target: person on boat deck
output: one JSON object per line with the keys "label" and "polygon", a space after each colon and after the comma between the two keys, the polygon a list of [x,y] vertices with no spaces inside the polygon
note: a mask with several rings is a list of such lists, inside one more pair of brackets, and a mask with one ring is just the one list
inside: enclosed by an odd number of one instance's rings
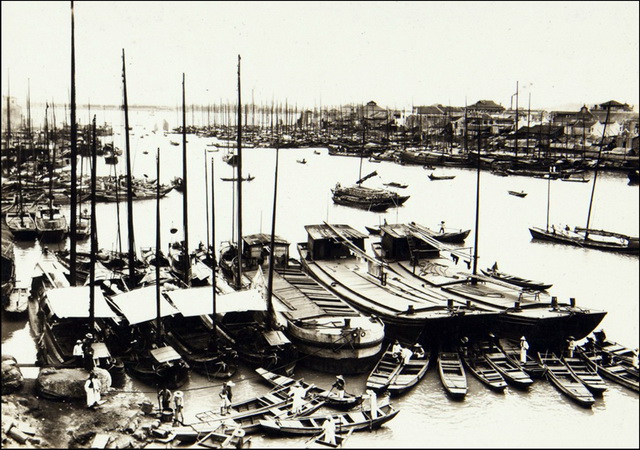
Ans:
{"label": "person on boat deck", "polygon": [[441,233],[445,233],[445,221],[441,221],[440,224],[440,228],[439,232]]}
{"label": "person on boat deck", "polygon": [[304,398],[306,394],[307,390],[302,385],[300,381],[296,381],[296,383],[291,387],[292,400],[291,409],[293,413],[297,414],[301,412],[304,402]]}
{"label": "person on boat deck", "polygon": [[332,446],[337,446],[336,439],[336,425],[334,420],[331,415],[327,415],[325,421],[322,426],[324,433],[323,441],[328,444]]}
{"label": "person on boat deck", "polygon": [[176,391],[173,398],[174,400],[174,421],[182,426],[184,419],[183,413],[184,403],[184,395],[182,391]]}
{"label": "person on boat deck", "polygon": [[497,262],[498,261],[494,262],[494,264],[491,269],[492,272],[496,272],[498,271],[498,267]]}
{"label": "person on boat deck", "polygon": [[529,345],[527,341],[526,340],[525,336],[520,337],[520,362],[524,364],[525,363],[527,362],[527,350],[529,349]]}
{"label": "person on boat deck", "polygon": [[94,409],[100,405],[101,396],[100,392],[101,388],[101,383],[99,379],[94,372],[90,372],[89,376],[84,386],[86,394],[87,407]]}
{"label": "person on boat deck", "polygon": [[342,375],[336,375],[336,380],[332,386],[332,388],[334,388],[337,390],[339,399],[343,399],[344,398],[345,390],[345,381]]}
{"label": "person on boat deck", "polygon": [[422,346],[418,343],[416,343],[413,348],[413,354],[415,355],[416,359],[424,359],[425,357],[425,352]]}
{"label": "person on boat deck", "polygon": [[160,390],[157,395],[160,406],[163,411],[166,410],[171,409],[171,404],[172,394],[171,392],[168,388],[164,387]]}
{"label": "person on boat deck", "polygon": [[378,418],[377,394],[372,389],[367,389],[363,397],[363,409],[368,409],[370,412],[372,420]]}
{"label": "person on boat deck", "polygon": [[639,350],[640,349],[636,348],[632,351],[632,366],[637,370],[639,367],[639,363],[638,354]]}
{"label": "person on boat deck", "polygon": [[404,364],[408,364],[413,354],[412,350],[407,347],[404,347],[401,352],[402,362]]}
{"label": "person on boat deck", "polygon": [[606,335],[603,328],[600,330],[593,333],[596,339],[596,343],[601,344],[603,344],[606,340]]}
{"label": "person on boat deck", "polygon": [[462,352],[464,356],[467,356],[468,352],[468,344],[469,340],[468,337],[464,336],[460,339],[461,342]]}
{"label": "person on boat deck", "polygon": [[83,349],[82,340],[77,340],[75,345],[73,349],[73,354],[75,361],[77,367],[82,367],[83,357]]}
{"label": "person on boat deck", "polygon": [[554,226],[552,223],[551,230],[552,228],[552,233],[555,234],[556,234],[555,224]]}
{"label": "person on boat deck", "polygon": [[221,415],[225,415],[230,413],[230,408],[232,397],[232,391],[231,387],[236,384],[231,381],[226,381],[223,385],[221,392],[219,394],[222,400],[221,409]]}
{"label": "person on boat deck", "polygon": [[569,359],[574,357],[574,352],[576,347],[576,343],[573,337],[572,336],[568,338],[567,349]]}
{"label": "person on boat deck", "polygon": [[402,350],[403,348],[397,339],[396,339],[392,348],[392,356],[395,358],[399,361],[401,357]]}

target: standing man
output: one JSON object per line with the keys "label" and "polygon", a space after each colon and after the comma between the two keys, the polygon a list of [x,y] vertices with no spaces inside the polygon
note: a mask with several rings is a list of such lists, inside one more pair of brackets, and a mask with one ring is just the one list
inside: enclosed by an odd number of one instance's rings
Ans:
{"label": "standing man", "polygon": [[77,340],[75,345],[73,349],[73,355],[75,360],[76,366],[77,367],[83,367],[83,349],[82,340]]}
{"label": "standing man", "polygon": [[82,343],[82,347],[84,367],[88,372],[92,371],[94,367],[94,353],[92,345],[94,341],[92,333],[87,333]]}
{"label": "standing man", "polygon": [[445,233],[445,222],[444,220],[440,222],[440,228],[439,232],[442,234]]}
{"label": "standing man", "polygon": [[529,345],[527,341],[526,340],[525,336],[522,336],[520,340],[520,360],[521,364],[525,364],[527,361],[527,350],[529,349]]}
{"label": "standing man", "polygon": [[174,421],[183,426],[184,418],[182,411],[184,407],[184,395],[182,391],[176,391],[174,394]]}
{"label": "standing man", "polygon": [[574,352],[576,347],[576,343],[573,337],[574,336],[570,336],[568,340],[568,344],[567,348],[568,352],[568,356],[569,358],[573,358],[574,356]]}
{"label": "standing man", "polygon": [[164,387],[157,393],[159,403],[161,410],[161,411],[170,410],[171,408],[171,404],[172,394],[170,390],[166,387]]}
{"label": "standing man", "polygon": [[219,394],[222,400],[221,407],[221,415],[225,415],[230,413],[230,408],[232,397],[232,391],[231,387],[235,384],[231,381],[226,381],[223,385],[221,392]]}

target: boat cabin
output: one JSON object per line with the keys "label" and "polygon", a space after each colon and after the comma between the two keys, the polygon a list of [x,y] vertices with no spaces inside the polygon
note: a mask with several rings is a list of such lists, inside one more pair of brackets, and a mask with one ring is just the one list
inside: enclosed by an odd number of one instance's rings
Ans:
{"label": "boat cabin", "polygon": [[364,254],[364,240],[368,236],[356,230],[350,226],[342,224],[334,225],[321,224],[319,225],[309,225],[305,226],[308,236],[307,244],[310,257],[315,260],[338,258],[345,258],[350,256],[350,245],[343,245],[346,239],[354,246],[359,248]]}
{"label": "boat cabin", "polygon": [[414,258],[433,258],[439,256],[439,249],[431,244],[420,238],[419,233],[415,233],[404,224],[387,224],[380,226],[380,246],[382,254],[380,256],[386,260],[408,261]]}
{"label": "boat cabin", "polygon": [[[271,234],[259,233],[243,236],[243,265],[250,270],[269,262],[269,258]],[[276,234],[274,237],[274,267],[284,267],[288,264],[289,256],[289,249],[290,243]]]}

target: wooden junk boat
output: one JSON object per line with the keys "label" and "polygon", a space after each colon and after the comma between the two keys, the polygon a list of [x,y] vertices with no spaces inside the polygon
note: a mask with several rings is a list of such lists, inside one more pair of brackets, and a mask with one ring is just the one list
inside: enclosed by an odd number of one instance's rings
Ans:
{"label": "wooden junk boat", "polygon": [[[578,306],[575,297],[564,303],[543,291],[531,291],[497,279],[470,273],[472,258],[468,253],[440,242],[410,223],[382,225],[380,242],[372,245],[374,254],[385,264],[381,267],[388,273],[387,287],[392,284],[389,279],[400,280],[404,291],[410,289],[413,294],[427,290],[430,302],[450,302],[457,311],[465,315],[458,320],[461,332],[458,337],[486,337],[490,332],[502,337],[519,340],[524,334],[528,341],[542,347],[565,341],[570,335],[581,340],[595,329],[605,316],[606,312]],[[334,268],[344,264],[342,259],[330,264]]]}
{"label": "wooden junk boat", "polygon": [[[157,323],[151,323],[159,317],[164,317],[177,313],[176,309],[162,296],[156,299],[156,286],[148,286],[113,296],[110,300],[112,307],[119,313],[117,317],[108,319],[104,325],[110,328],[113,344],[108,342],[111,348],[119,348],[127,371],[132,376],[148,384],[156,386],[164,386],[170,389],[176,389],[182,386],[187,382],[189,375],[189,365],[175,349],[166,343],[166,338]],[[159,302],[159,313],[155,302]]]}
{"label": "wooden junk boat", "polygon": [[[381,349],[385,327],[381,320],[361,313],[321,284],[304,271],[299,261],[289,257],[289,242],[278,236],[274,236],[274,264],[272,294],[272,303],[278,325],[283,326],[286,337],[293,343],[299,354],[300,363],[313,369],[331,373],[351,374],[368,372],[373,365]],[[254,279],[262,285],[263,267],[268,270],[270,236],[260,233],[243,237],[243,274]],[[221,269],[235,276],[235,272],[226,253],[221,259]]]}
{"label": "wooden junk boat", "polygon": [[400,195],[396,192],[357,185],[344,187],[337,183],[335,187],[331,190],[334,203],[347,206],[378,212],[386,211],[388,208],[400,206],[406,202],[410,196],[406,195]]}
{"label": "wooden junk boat", "polygon": [[464,301],[457,305],[448,296],[428,287],[412,286],[407,290],[407,278],[394,271],[386,262],[372,257],[364,251],[364,240],[367,236],[347,225],[325,223],[321,225],[305,225],[308,235],[307,242],[298,244],[300,259],[305,271],[321,283],[324,287],[338,296],[360,311],[380,318],[384,323],[387,336],[406,342],[415,342],[419,336],[427,340],[433,335],[438,335],[445,330],[454,330],[466,325],[475,327],[483,317],[483,313],[466,309]]}

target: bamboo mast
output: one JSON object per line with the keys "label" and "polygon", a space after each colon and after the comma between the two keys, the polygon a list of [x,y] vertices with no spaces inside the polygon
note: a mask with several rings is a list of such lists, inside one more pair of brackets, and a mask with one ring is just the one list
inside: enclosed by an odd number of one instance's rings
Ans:
{"label": "bamboo mast", "polygon": [[129,245],[128,252],[129,280],[132,286],[135,282],[135,245],[133,221],[133,200],[131,166],[131,153],[129,135],[129,125],[126,80],[125,59],[125,52],[123,48],[122,53],[122,58],[123,64],[122,68],[123,84],[123,104],[125,119],[125,132],[126,154],[127,184],[127,200],[128,222],[128,241]]}
{"label": "bamboo mast", "polygon": [[186,112],[185,89],[185,75],[183,72],[182,89],[182,116],[183,124],[182,128],[183,158],[183,210],[184,242],[184,257],[183,280],[186,286],[190,286],[190,259],[189,252],[188,229],[188,190],[187,173],[186,124]]}
{"label": "bamboo mast", "polygon": [[95,269],[97,250],[97,240],[96,201],[96,168],[97,164],[96,125],[96,118],[94,114],[93,123],[91,165],[91,203],[90,244],[90,272],[89,277],[90,295],[90,321],[92,331],[95,327]]}
{"label": "bamboo mast", "polygon": [[156,299],[156,320],[158,333],[156,333],[157,345],[161,346],[163,333],[161,315],[161,299],[160,276],[161,247],[160,226],[160,150],[158,147],[156,158],[156,169],[157,173],[156,182],[156,242],[155,269],[156,281],[155,285]]}
{"label": "bamboo mast", "polygon": [[238,93],[237,128],[238,126],[237,137],[237,185],[238,189],[237,194],[238,198],[237,215],[237,272],[236,289],[240,289],[242,284],[242,114],[241,91],[241,78],[240,74],[241,66],[241,56],[238,54],[238,64],[237,75]]}
{"label": "bamboo mast", "polygon": [[77,134],[76,111],[75,63],[75,41],[74,18],[74,2],[71,0],[71,181],[70,179],[71,186],[70,197],[71,195],[70,228],[70,284],[75,287],[77,279],[76,271],[77,267],[77,253],[76,249],[77,241],[77,213],[76,209],[77,195]]}

